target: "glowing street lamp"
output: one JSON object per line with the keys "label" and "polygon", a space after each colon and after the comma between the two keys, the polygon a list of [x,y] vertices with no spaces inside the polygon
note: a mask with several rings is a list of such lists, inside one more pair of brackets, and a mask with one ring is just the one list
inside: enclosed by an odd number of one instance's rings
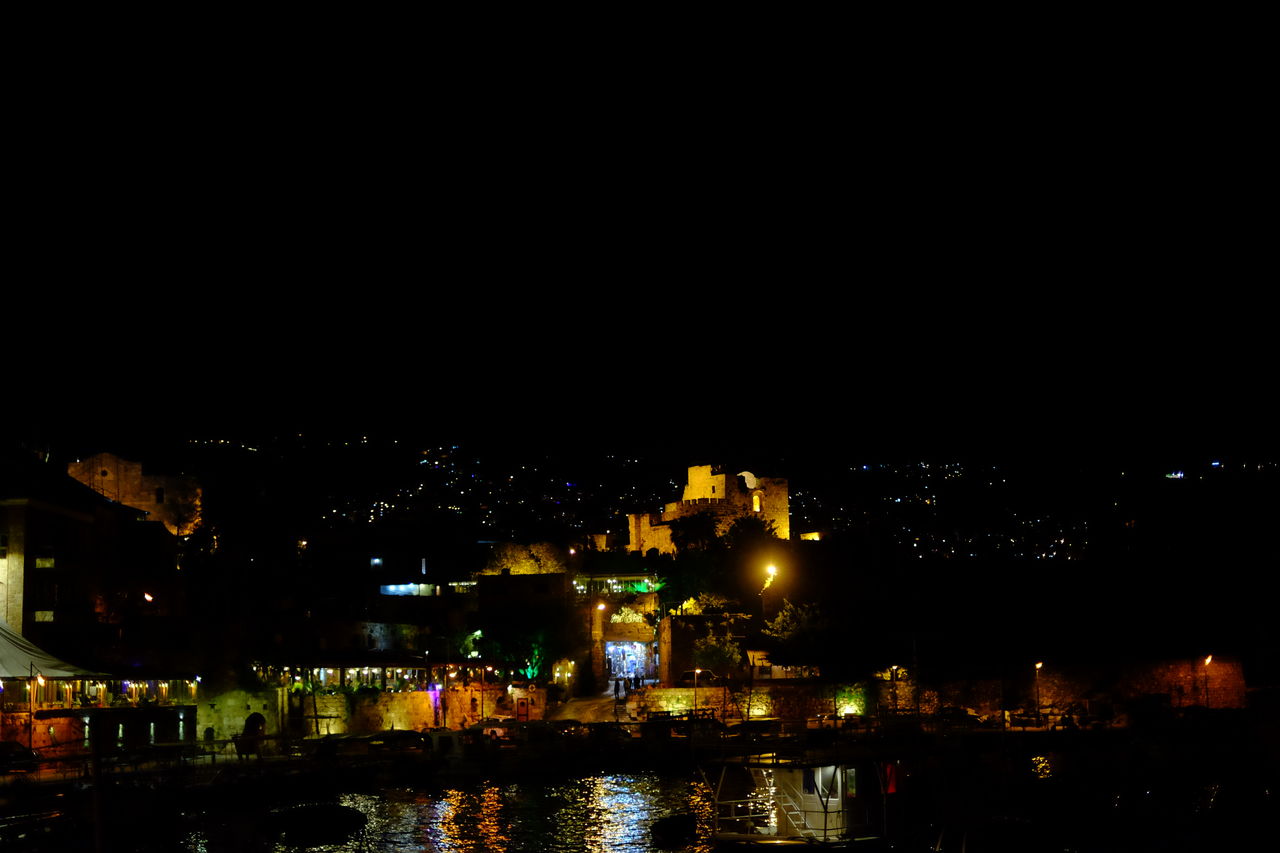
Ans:
{"label": "glowing street lamp", "polygon": [[767,589],[771,586],[775,579],[777,574],[777,568],[774,564],[770,564],[765,567],[766,577],[760,593],[762,619],[766,617],[764,594]]}
{"label": "glowing street lamp", "polygon": [[1205,668],[1204,677],[1205,706],[1207,709],[1210,705],[1209,678],[1209,672],[1208,668],[1212,661],[1214,655],[1210,654],[1205,657],[1203,663]]}
{"label": "glowing street lamp", "polygon": [[1041,709],[1040,686],[1039,678],[1041,670],[1043,666],[1043,662],[1036,662],[1034,666],[1035,672],[1035,689],[1037,717],[1037,725],[1041,725]]}
{"label": "glowing street lamp", "polygon": [[481,723],[485,719],[484,710],[485,688],[485,673],[494,671],[491,665],[485,667],[481,672],[480,714]]}
{"label": "glowing street lamp", "polygon": [[696,717],[697,706],[698,708],[697,699],[698,677],[702,670],[699,668],[695,668],[694,673],[694,700],[693,704],[694,708],[694,714]]}
{"label": "glowing street lamp", "polygon": [[34,718],[35,704],[35,686],[32,681],[36,681],[41,688],[45,685],[45,679],[42,673],[35,666],[33,661],[29,665],[28,697],[29,705],[28,750],[33,749]]}

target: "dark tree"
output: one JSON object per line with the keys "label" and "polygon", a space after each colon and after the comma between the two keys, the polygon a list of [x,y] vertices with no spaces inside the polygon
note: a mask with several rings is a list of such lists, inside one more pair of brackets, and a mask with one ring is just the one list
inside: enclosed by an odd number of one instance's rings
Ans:
{"label": "dark tree", "polygon": [[692,551],[709,551],[718,550],[722,544],[717,532],[718,520],[714,514],[707,512],[702,512],[675,519],[669,523],[673,543],[680,554]]}
{"label": "dark tree", "polygon": [[773,522],[756,515],[744,515],[735,519],[726,531],[723,538],[726,545],[732,550],[740,550],[758,548],[769,543],[778,541],[776,526]]}

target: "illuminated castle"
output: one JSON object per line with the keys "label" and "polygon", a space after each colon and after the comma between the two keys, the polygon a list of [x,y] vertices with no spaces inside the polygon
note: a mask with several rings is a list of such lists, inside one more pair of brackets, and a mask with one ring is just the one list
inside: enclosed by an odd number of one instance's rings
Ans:
{"label": "illuminated castle", "polygon": [[748,471],[732,474],[721,466],[690,466],[681,501],[666,504],[661,513],[628,514],[629,550],[642,553],[655,548],[662,553],[676,553],[669,525],[673,520],[701,513],[709,513],[717,518],[717,534],[723,534],[737,517],[754,516],[773,523],[777,537],[790,539],[788,481],[781,478],[761,478]]}
{"label": "illuminated castle", "polygon": [[147,512],[150,519],[162,522],[171,534],[183,536],[189,535],[201,525],[202,490],[191,477],[160,475],[144,472],[141,463],[123,459],[111,453],[100,453],[86,459],[68,464],[68,473],[74,478],[110,500]]}

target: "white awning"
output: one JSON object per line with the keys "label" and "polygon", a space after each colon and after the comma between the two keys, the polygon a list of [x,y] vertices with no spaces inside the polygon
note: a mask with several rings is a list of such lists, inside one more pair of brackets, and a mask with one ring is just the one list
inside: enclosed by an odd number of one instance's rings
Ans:
{"label": "white awning", "polygon": [[47,678],[62,679],[93,677],[104,675],[79,668],[58,659],[35,646],[23,637],[11,630],[7,623],[0,621],[0,678],[29,678],[35,672]]}

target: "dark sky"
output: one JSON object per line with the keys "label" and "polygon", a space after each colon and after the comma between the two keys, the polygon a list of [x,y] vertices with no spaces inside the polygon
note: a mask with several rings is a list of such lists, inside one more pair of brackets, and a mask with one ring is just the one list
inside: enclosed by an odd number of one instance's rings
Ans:
{"label": "dark sky", "polygon": [[1034,81],[974,62],[980,86],[886,65],[870,75],[815,74],[835,87],[785,86],[780,80],[635,73],[586,82],[578,68],[547,90],[507,76],[432,84],[405,101],[395,87],[357,86],[344,75],[301,81],[274,68],[228,76],[217,62],[183,79],[117,87],[100,71],[76,77],[25,130],[3,322],[8,380],[3,430],[200,432],[291,429],[486,436],[519,443],[716,445],[1054,454],[1256,447],[1273,443],[1274,319],[1257,296],[1272,264],[1253,168],[1263,153],[1247,110],[1232,111],[1231,91],[1196,79],[1143,88],[1140,111],[1111,75],[1088,80],[1056,70]]}
{"label": "dark sky", "polygon": [[[1195,344],[1176,330],[1071,328],[1023,317],[1016,328],[956,317],[952,329],[913,323],[876,323],[849,306],[817,320],[800,311],[682,324],[673,319],[651,328],[614,316],[549,312],[550,317],[484,311],[477,301],[466,319],[418,323],[389,304],[311,313],[301,328],[289,325],[288,310],[241,317],[226,311],[123,329],[115,340],[70,341],[28,357],[8,422],[19,434],[260,435],[283,431],[380,434],[432,439],[480,439],[527,447],[673,448],[827,452],[856,457],[913,454],[1075,457],[1275,451],[1272,362],[1250,340],[1225,349]],[[791,293],[815,305],[829,295]]]}
{"label": "dark sky", "polygon": [[[443,275],[426,266],[413,272],[413,287],[387,285],[375,272],[303,288],[296,282],[235,282],[221,290],[148,278],[121,288],[103,287],[24,316],[11,330],[7,429],[172,434],[297,430],[494,439],[524,445],[772,447],[862,452],[1070,455],[1182,452],[1275,452],[1274,364],[1265,312],[1250,299],[1236,299],[1201,282],[1195,298],[1133,287],[1065,287],[1052,281],[988,287],[940,281],[947,265],[933,264],[930,278],[896,279],[835,258],[825,280],[752,271],[743,259],[728,260],[722,276],[692,281],[676,268],[641,287],[603,270],[595,280],[551,281],[544,274],[516,284],[501,276]],[[302,264],[296,278],[321,273],[322,263]]]}

